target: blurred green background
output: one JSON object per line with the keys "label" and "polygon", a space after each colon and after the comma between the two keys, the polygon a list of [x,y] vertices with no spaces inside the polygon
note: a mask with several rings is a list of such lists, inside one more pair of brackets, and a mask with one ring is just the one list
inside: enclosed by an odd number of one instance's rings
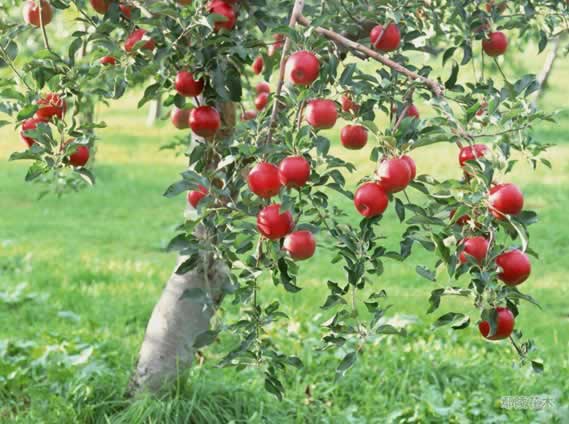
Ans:
{"label": "blurred green background", "polygon": [[[319,326],[326,316],[319,308],[325,299],[327,278],[342,279],[340,267],[331,266],[325,238],[320,237],[318,255],[301,265],[300,294],[291,295],[267,281],[259,293],[262,301],[280,300],[291,321],[270,329],[286,351],[301,356],[306,369],[286,374],[287,398],[280,403],[264,391],[261,371],[253,369],[241,371],[215,369],[216,360],[232,341],[225,338],[205,352],[205,364],[195,367],[168,398],[129,400],[123,395],[152,309],[174,265],[174,255],[162,251],[183,217],[184,196],[168,200],[160,195],[184,168],[185,159],[158,148],[180,134],[165,120],[148,129],[145,109],[136,110],[137,93],[97,110],[97,116],[109,126],[97,132],[99,139],[96,166],[97,186],[59,199],[51,196],[38,200],[39,186],[24,183],[26,163],[6,161],[11,151],[24,149],[12,125],[0,129],[0,396],[0,422],[208,422],[321,422],[342,423],[435,422],[569,422],[569,285],[567,281],[569,253],[569,114],[566,84],[569,60],[559,60],[540,105],[547,111],[561,110],[556,124],[542,124],[533,131],[539,141],[556,144],[546,156],[554,167],[534,170],[523,160],[508,178],[523,188],[527,208],[538,211],[541,221],[531,228],[531,245],[541,256],[533,261],[533,275],[521,288],[539,301],[544,310],[524,302],[516,326],[537,343],[546,369],[541,375],[519,365],[516,354],[507,342],[493,343],[482,340],[475,325],[463,331],[430,328],[437,315],[454,310],[467,311],[476,323],[477,313],[467,301],[445,299],[436,315],[426,315],[430,291],[438,286],[416,275],[416,264],[432,265],[432,259],[418,248],[406,263],[386,262],[386,271],[374,287],[387,289],[393,322],[408,323],[408,337],[383,337],[377,345],[367,346],[361,361],[334,385],[334,369],[343,352],[316,352],[321,334]],[[458,177],[457,150],[453,144],[440,144],[413,152],[419,172],[442,177]],[[368,151],[346,151],[339,144],[340,121],[330,132],[335,154],[355,163],[358,170],[349,178],[353,185],[362,176],[374,172]],[[551,401],[542,411],[501,409],[501,396],[543,396]],[[546,55],[530,54],[537,59],[528,65],[519,53],[505,71],[511,76],[538,71]],[[402,229],[391,207],[380,226],[394,246]],[[423,117],[429,115],[428,105],[418,104]],[[339,200],[351,214],[354,206],[344,200]],[[437,285],[451,285],[443,275]],[[379,117],[377,124],[385,127],[385,118]],[[227,316],[235,319],[230,307]]]}

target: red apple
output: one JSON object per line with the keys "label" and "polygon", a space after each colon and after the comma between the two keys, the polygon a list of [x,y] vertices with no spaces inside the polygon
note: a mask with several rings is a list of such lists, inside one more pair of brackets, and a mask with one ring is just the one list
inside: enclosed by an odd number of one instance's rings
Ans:
{"label": "red apple", "polygon": [[524,203],[524,198],[522,192],[516,185],[508,183],[509,184],[498,184],[491,188],[489,198],[491,213],[498,219],[504,219],[505,215],[517,215],[522,211]]}
{"label": "red apple", "polygon": [[260,197],[265,198],[270,198],[280,193],[281,183],[279,177],[279,169],[273,164],[265,162],[259,162],[256,166],[252,168],[248,175],[248,186],[251,191]]}
{"label": "red apple", "polygon": [[393,51],[399,48],[401,39],[399,27],[393,23],[389,23],[385,29],[382,25],[378,25],[373,28],[370,33],[370,40],[373,47],[383,52],[388,52]]}
{"label": "red apple", "polygon": [[198,190],[193,190],[188,192],[187,196],[187,200],[190,205],[194,208],[197,208],[199,203],[204,197],[208,195],[208,191],[207,188],[200,184],[198,184]]}
{"label": "red apple", "polygon": [[410,170],[410,181],[414,180],[416,176],[416,165],[414,161],[411,157],[407,155],[403,155],[402,157],[401,155],[401,159],[406,162]]}
{"label": "red apple", "polygon": [[[131,52],[136,44],[142,40],[146,33],[146,30],[142,29],[136,29],[131,33],[125,41],[124,47],[127,52]],[[144,43],[140,49],[149,50],[153,50],[156,46],[155,41],[150,38]]]}
{"label": "red apple", "polygon": [[199,106],[199,107],[192,109],[190,113],[189,122],[190,127],[195,134],[202,137],[207,138],[214,136],[221,126],[221,119],[217,110],[210,106]]}
{"label": "red apple", "polygon": [[274,34],[273,36],[274,42],[268,48],[268,54],[269,56],[273,56],[276,51],[281,49],[283,47],[284,43],[284,35],[282,34]]}
{"label": "red apple", "polygon": [[35,118],[30,118],[23,122],[20,133],[20,139],[26,143],[28,147],[31,147],[35,142],[36,141],[32,138],[24,135],[24,132],[27,131],[36,129],[38,124],[43,121]]}
{"label": "red apple", "polygon": [[36,0],[29,0],[24,4],[23,13],[23,17],[26,23],[40,28],[43,20],[43,26],[47,25],[51,22],[53,15],[52,7],[47,0],[41,0],[42,12],[40,21],[40,13],[39,2]]}
{"label": "red apple", "polygon": [[192,4],[192,0],[176,0],[178,4],[183,5],[188,5]]}
{"label": "red apple", "polygon": [[267,105],[269,100],[269,93],[264,92],[257,95],[255,99],[255,108],[259,111],[263,110]]}
{"label": "red apple", "polygon": [[488,147],[483,144],[475,144],[471,146],[465,146],[460,149],[459,154],[459,163],[461,167],[465,167],[468,161],[473,161],[480,158],[484,157],[488,151]]}
{"label": "red apple", "polygon": [[383,214],[387,207],[389,202],[388,196],[378,183],[368,182],[361,185],[356,191],[354,197],[354,204],[358,212],[366,218],[374,217]]}
{"label": "red apple", "polygon": [[481,321],[479,324],[479,330],[482,335],[489,340],[500,340],[508,338],[512,333],[514,329],[515,321],[513,313],[507,308],[501,307],[496,307],[496,330],[494,335],[489,336],[491,327],[488,321]]}
{"label": "red apple", "polygon": [[128,5],[120,4],[119,7],[123,15],[126,19],[131,19],[132,8],[129,6]]}
{"label": "red apple", "polygon": [[294,260],[306,260],[314,255],[316,247],[316,242],[313,235],[310,231],[296,231],[286,236],[283,245],[283,250],[287,251]]}
{"label": "red apple", "polygon": [[91,5],[94,9],[94,10],[100,14],[105,14],[109,10],[112,0],[90,0]]}
{"label": "red apple", "polygon": [[279,166],[279,179],[281,184],[290,188],[295,188],[304,186],[309,179],[311,171],[309,162],[303,156],[289,156],[282,160]]}
{"label": "red apple", "polygon": [[497,31],[488,34],[488,38],[482,41],[482,47],[484,51],[488,56],[495,57],[502,55],[506,52],[508,45],[508,41],[506,36],[503,32]]}
{"label": "red apple", "polygon": [[[461,225],[462,226],[467,224],[470,220],[471,219],[469,215],[465,214],[458,218],[455,222],[457,225]],[[452,209],[449,214],[449,218],[452,220],[456,213],[456,209]]]}
{"label": "red apple", "polygon": [[405,189],[411,180],[412,172],[407,160],[400,158],[393,158],[391,159],[386,159],[382,161],[377,171],[378,182],[387,193],[393,193],[401,191]]}
{"label": "red apple", "polygon": [[341,131],[340,138],[342,145],[348,149],[355,150],[361,149],[367,144],[368,138],[368,132],[366,128],[360,125],[346,125]]}
{"label": "red apple", "polygon": [[257,111],[255,110],[247,110],[242,113],[241,118],[242,121],[247,121],[255,119],[257,115]]}
{"label": "red apple", "polygon": [[476,114],[477,117],[483,116],[486,112],[488,105],[489,104],[485,101],[484,100],[481,104],[480,102],[480,106]]}
{"label": "red apple", "polygon": [[280,208],[280,204],[273,204],[263,208],[259,213],[257,217],[257,227],[260,233],[265,237],[271,240],[276,240],[282,238],[292,231],[294,224],[292,214],[288,211],[281,212]]}
{"label": "red apple", "polygon": [[210,13],[223,16],[225,19],[215,22],[214,26],[214,30],[217,32],[224,29],[227,30],[232,30],[235,25],[236,21],[236,15],[235,11],[231,5],[224,1],[220,0],[214,0],[208,4],[208,9]]}
{"label": "red apple", "polygon": [[505,1],[501,3],[497,4],[496,5],[496,1],[492,0],[490,0],[485,6],[487,12],[490,13],[495,6],[499,12],[502,13],[506,10],[507,6],[507,4]]}
{"label": "red apple", "polygon": [[330,100],[324,99],[316,99],[309,102],[305,109],[305,117],[308,123],[315,129],[328,129],[334,127],[337,117],[337,112],[336,103]]}
{"label": "red apple", "polygon": [[174,106],[171,112],[171,121],[174,126],[178,129],[185,129],[189,128],[189,120],[191,109],[180,109]]}
{"label": "red apple", "polygon": [[318,59],[313,52],[306,51],[299,51],[292,54],[287,60],[285,70],[285,74],[288,80],[293,84],[307,86],[313,83],[319,75],[320,68],[320,64]]}
{"label": "red apple", "polygon": [[175,80],[175,88],[178,94],[182,96],[189,97],[194,97],[198,96],[202,93],[204,86],[204,79],[198,79],[200,80],[194,79],[193,73],[186,71],[178,71]]}
{"label": "red apple", "polygon": [[515,286],[520,284],[527,280],[531,272],[531,264],[527,255],[518,249],[514,249],[500,254],[496,259],[496,264],[503,270],[498,274],[498,278],[503,281],[506,285]]}
{"label": "red apple", "polygon": [[254,61],[252,65],[252,69],[255,74],[258,75],[263,71],[264,65],[264,61],[262,56],[257,56]]}
{"label": "red apple", "polygon": [[347,113],[348,112],[357,113],[359,110],[360,106],[354,102],[348,94],[344,94],[341,98],[342,111]]}
{"label": "red apple", "polygon": [[41,120],[45,122],[50,121],[54,117],[61,119],[63,119],[63,115],[65,114],[67,107],[65,100],[58,95],[54,93],[48,93],[37,101],[39,107],[34,116],[34,118]]}
{"label": "red apple", "polygon": [[406,117],[408,117],[418,119],[421,117],[417,108],[414,104],[410,104],[406,111]]}
{"label": "red apple", "polygon": [[116,58],[115,58],[111,56],[103,56],[99,61],[100,64],[103,65],[109,65],[111,66],[116,64],[117,63]]}
{"label": "red apple", "polygon": [[82,167],[88,162],[90,154],[89,148],[84,145],[77,145],[75,151],[69,157],[69,164],[75,167]]}
{"label": "red apple", "polygon": [[270,93],[270,85],[266,82],[263,81],[263,82],[258,83],[256,86],[256,92],[257,94],[264,93]]}
{"label": "red apple", "polygon": [[481,236],[476,236],[474,237],[468,237],[463,239],[460,243],[463,247],[463,249],[459,256],[459,261],[464,264],[468,262],[467,257],[470,256],[474,258],[480,266],[484,261],[488,253],[489,243],[485,238]]}

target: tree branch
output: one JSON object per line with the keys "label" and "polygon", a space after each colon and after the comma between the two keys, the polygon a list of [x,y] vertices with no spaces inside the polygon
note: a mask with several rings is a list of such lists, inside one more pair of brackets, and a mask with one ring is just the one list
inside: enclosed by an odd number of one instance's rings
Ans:
{"label": "tree branch", "polygon": [[[406,68],[402,65],[363,45],[353,41],[333,31],[320,27],[314,27],[315,32],[325,37],[338,44],[364,54],[369,57],[398,72],[412,80],[418,80],[428,87],[436,97],[443,97],[443,87],[435,81],[420,75]],[[298,23],[305,26],[310,26],[311,24],[307,18],[301,15],[302,16],[298,16]]]}
{"label": "tree branch", "polygon": [[[265,142],[269,145],[272,141],[272,135],[278,112],[279,103],[278,99],[281,93],[284,82],[285,70],[287,54],[290,47],[290,39],[287,35],[282,51],[279,67],[279,76],[274,98],[272,111],[269,123],[268,134]],[[295,0],[295,2],[291,14],[289,24],[289,28],[294,28],[298,20],[301,16],[304,6],[304,0]]]}

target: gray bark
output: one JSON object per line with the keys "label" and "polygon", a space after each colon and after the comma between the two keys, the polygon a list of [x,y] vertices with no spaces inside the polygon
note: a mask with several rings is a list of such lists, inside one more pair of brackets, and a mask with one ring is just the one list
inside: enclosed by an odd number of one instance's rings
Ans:
{"label": "gray bark", "polygon": [[[210,329],[210,321],[223,297],[223,286],[228,282],[228,270],[223,263],[210,257],[204,257],[199,265],[194,270],[179,276],[174,271],[167,282],[162,294],[151,315],[146,331],[135,372],[132,377],[129,390],[131,394],[145,390],[156,393],[175,379],[180,371],[191,366],[196,349],[193,347],[196,337]],[[200,289],[207,293],[209,302],[202,302],[195,298],[181,298],[186,290]],[[179,255],[176,268],[187,258]]]}
{"label": "gray bark", "polygon": [[537,77],[537,81],[539,85],[539,89],[535,93],[533,102],[532,103],[533,107],[535,108],[538,101],[543,94],[546,85],[549,78],[551,74],[556,60],[558,56],[560,45],[560,36],[558,36],[553,39],[550,51],[546,59],[542,69],[540,73]]}

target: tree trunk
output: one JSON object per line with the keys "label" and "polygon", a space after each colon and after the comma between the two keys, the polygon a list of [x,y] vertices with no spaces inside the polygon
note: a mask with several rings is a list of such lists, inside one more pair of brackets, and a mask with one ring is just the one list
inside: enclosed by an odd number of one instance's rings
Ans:
{"label": "tree trunk", "polygon": [[146,126],[151,127],[155,125],[156,120],[160,119],[162,107],[162,99],[160,95],[159,97],[154,100],[153,99],[150,103],[148,112]]}
{"label": "tree trunk", "polygon": [[[209,329],[210,321],[223,297],[223,287],[228,280],[228,271],[225,265],[208,255],[201,258],[201,263],[188,273],[179,276],[173,272],[166,285],[160,298],[153,311],[147,326],[136,369],[131,379],[129,391],[132,394],[145,390],[156,393],[175,379],[179,371],[191,366],[196,349],[193,347],[197,337]],[[189,289],[200,289],[207,294],[208,302],[201,298],[181,296]],[[187,258],[179,255],[176,268]]]}

